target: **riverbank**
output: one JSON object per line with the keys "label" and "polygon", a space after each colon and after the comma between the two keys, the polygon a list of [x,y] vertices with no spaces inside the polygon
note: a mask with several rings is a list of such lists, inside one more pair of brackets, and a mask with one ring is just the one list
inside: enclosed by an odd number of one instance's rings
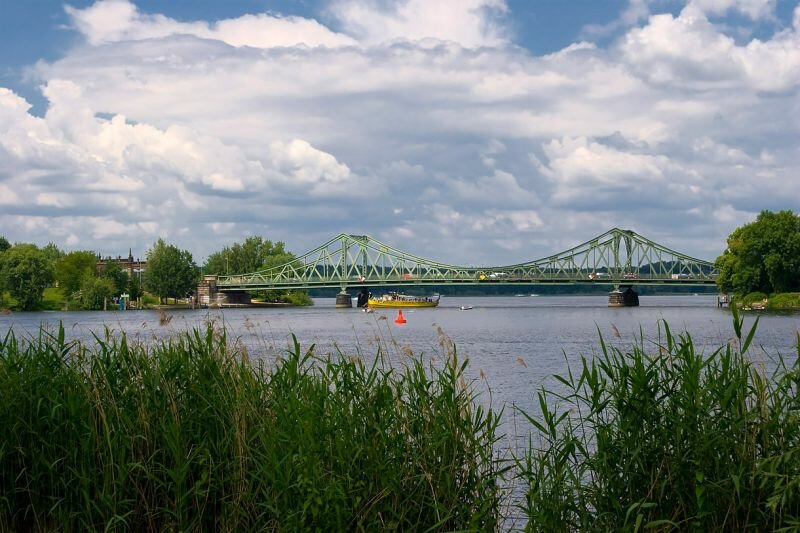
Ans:
{"label": "riverbank", "polygon": [[800,311],[800,293],[777,293],[770,295],[758,292],[754,292],[746,295],[739,300],[738,306],[745,309],[756,310],[781,311]]}
{"label": "riverbank", "polygon": [[[26,341],[9,334],[0,344],[0,427],[6,428],[0,448],[0,471],[23,473],[0,478],[0,530],[149,529],[420,529],[504,529],[515,505],[533,530],[632,529],[636,526],[772,530],[800,517],[800,504],[790,482],[800,465],[795,449],[800,443],[799,401],[793,388],[795,367],[781,364],[769,379],[743,356],[754,337],[736,317],[732,342],[713,352],[698,350],[688,336],[673,336],[663,323],[660,336],[622,350],[599,339],[597,356],[579,360],[571,372],[560,372],[559,389],[541,394],[540,413],[523,413],[506,404],[502,417],[516,417],[520,440],[500,438],[501,415],[479,396],[452,344],[443,337],[441,358],[406,356],[394,365],[382,350],[371,363],[354,354],[326,356],[296,345],[276,364],[211,326],[145,345],[114,335],[83,343],[66,341],[64,328]],[[531,442],[531,446],[507,450],[500,442]],[[553,393],[564,397],[556,411]]]}

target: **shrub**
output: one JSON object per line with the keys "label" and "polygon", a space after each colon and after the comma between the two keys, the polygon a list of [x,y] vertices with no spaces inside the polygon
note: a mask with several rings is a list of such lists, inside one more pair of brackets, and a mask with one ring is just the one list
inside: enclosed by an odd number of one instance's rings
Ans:
{"label": "shrub", "polygon": [[796,293],[782,293],[771,296],[769,299],[767,308],[771,310],[796,310],[800,309],[800,293],[794,292]]}
{"label": "shrub", "polygon": [[752,292],[742,297],[741,302],[742,305],[747,307],[751,306],[755,303],[760,303],[768,299],[768,295],[762,292],[756,292]]}

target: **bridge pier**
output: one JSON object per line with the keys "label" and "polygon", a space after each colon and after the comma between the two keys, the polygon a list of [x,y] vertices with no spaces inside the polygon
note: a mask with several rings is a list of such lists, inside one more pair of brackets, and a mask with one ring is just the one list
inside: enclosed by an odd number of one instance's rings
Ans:
{"label": "bridge pier", "polygon": [[223,292],[218,289],[216,275],[206,275],[199,283],[197,287],[197,297],[196,302],[198,306],[211,308],[218,307],[226,307],[249,306],[251,303],[251,297],[250,293],[244,290],[231,290]]}
{"label": "bridge pier", "polygon": [[635,292],[631,286],[619,286],[609,293],[608,307],[634,307],[639,306],[639,295]]}
{"label": "bridge pier", "polygon": [[336,295],[336,299],[335,308],[352,308],[352,297],[346,292],[345,288],[342,288],[342,291]]}
{"label": "bridge pier", "polygon": [[211,302],[216,300],[216,295],[218,294],[217,285],[217,275],[205,275],[198,284],[196,292],[196,303],[201,307],[207,307],[211,305]]}

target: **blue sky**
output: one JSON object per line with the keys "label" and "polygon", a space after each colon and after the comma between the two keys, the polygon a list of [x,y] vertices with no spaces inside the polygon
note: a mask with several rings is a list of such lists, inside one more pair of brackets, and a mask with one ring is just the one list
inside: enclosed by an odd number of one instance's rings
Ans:
{"label": "blue sky", "polygon": [[722,251],[727,234],[763,209],[799,209],[800,13],[797,0],[537,0],[348,0],[300,1],[234,0],[229,2],[114,0],[0,2],[0,232],[13,241],[56,242],[66,249],[91,249],[114,256],[132,247],[140,254],[159,236],[193,251],[199,259],[224,245],[255,234],[286,242],[291,251],[302,252],[340,232],[365,233],[414,253],[452,263],[490,265],[530,260],[566,248],[615,226],[630,228],[672,247],[710,260]]}

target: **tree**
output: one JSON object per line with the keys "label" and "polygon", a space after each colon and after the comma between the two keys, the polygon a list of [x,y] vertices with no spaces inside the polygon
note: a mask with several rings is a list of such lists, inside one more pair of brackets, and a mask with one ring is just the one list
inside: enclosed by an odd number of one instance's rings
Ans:
{"label": "tree", "polygon": [[[290,262],[296,259],[295,255],[285,250],[285,244],[280,241],[274,243],[259,236],[250,236],[242,244],[236,243],[210,255],[204,267],[204,273],[218,275],[247,273],[270,268]],[[292,303],[296,305],[310,305],[312,301],[305,291],[270,290],[272,291],[255,291],[252,296],[271,301],[282,301]]]}
{"label": "tree", "polygon": [[55,267],[58,261],[65,255],[63,251],[61,251],[55,243],[50,242],[41,249],[47,258],[50,263]]}
{"label": "tree", "polygon": [[11,244],[9,242],[4,236],[0,236],[0,254],[11,248]]}
{"label": "tree", "polygon": [[[277,242],[273,244],[271,240],[265,240],[259,236],[252,236],[245,239],[243,243],[236,243],[210,255],[204,267],[204,273],[209,274],[216,274],[221,275],[246,273],[268,268],[267,264],[273,266],[294,259],[293,255],[286,253],[283,242]],[[279,258],[278,263],[275,259]]]}
{"label": "tree", "polygon": [[118,296],[126,291],[129,281],[128,273],[122,269],[118,261],[108,261],[105,266],[102,277],[112,281],[114,287],[113,292],[113,296]]}
{"label": "tree", "polygon": [[80,300],[81,304],[84,309],[103,309],[105,303],[115,295],[116,287],[113,280],[105,277],[98,277],[93,275],[88,271],[82,281],[80,291]]}
{"label": "tree", "polygon": [[129,278],[127,287],[127,291],[129,295],[130,301],[136,301],[143,295],[143,291],[141,283],[138,274],[134,273],[134,275]]}
{"label": "tree", "polygon": [[17,244],[0,254],[0,286],[9,292],[13,298],[17,300],[18,307],[23,310],[35,310],[41,305],[44,289],[52,283],[54,278],[53,268],[44,253],[32,244]]}
{"label": "tree", "polygon": [[145,273],[145,288],[150,292],[159,296],[162,302],[164,297],[178,298],[186,296],[197,284],[199,272],[190,252],[182,250],[159,239],[147,253],[147,269]]}
{"label": "tree", "polygon": [[87,272],[96,277],[96,268],[97,258],[93,252],[89,251],[73,251],[65,255],[56,262],[55,271],[55,276],[60,288],[67,298],[80,290],[84,278]]}
{"label": "tree", "polygon": [[788,210],[775,213],[768,211],[762,211],[755,221],[735,229],[728,238],[726,250],[717,258],[716,265],[720,272],[717,283],[722,290],[744,295],[753,292],[775,293],[800,291],[800,216]]}

